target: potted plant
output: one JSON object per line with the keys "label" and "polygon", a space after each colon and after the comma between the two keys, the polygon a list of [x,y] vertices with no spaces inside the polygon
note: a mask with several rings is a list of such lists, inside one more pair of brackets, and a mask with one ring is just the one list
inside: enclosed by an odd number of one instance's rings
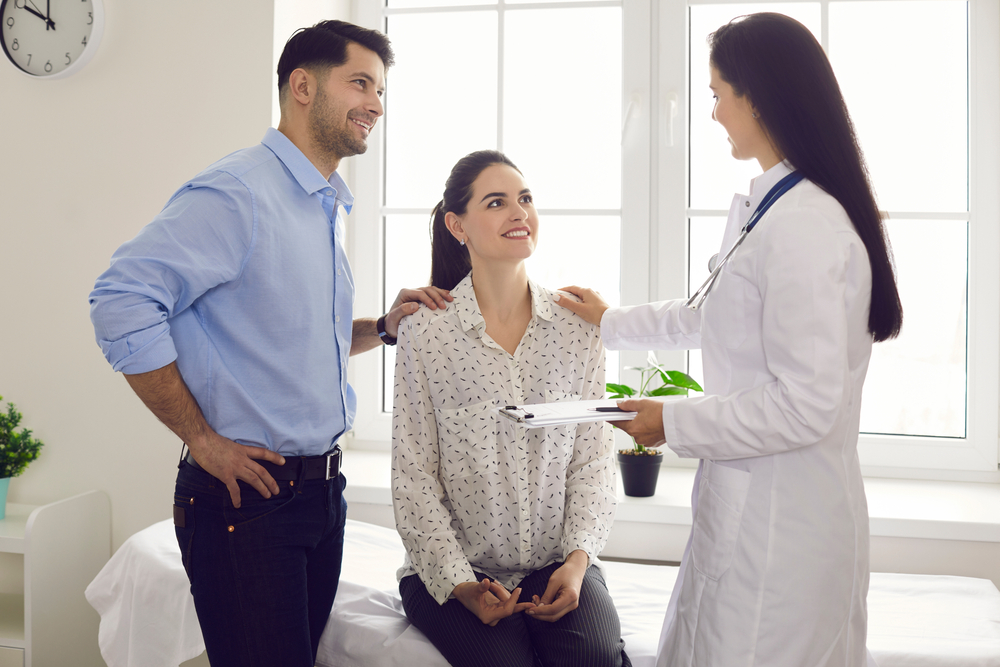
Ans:
{"label": "potted plant", "polygon": [[23,416],[12,403],[8,403],[6,415],[0,412],[0,519],[5,518],[6,500],[10,478],[20,475],[25,469],[29,463],[37,459],[43,446],[42,442],[31,437],[32,431],[23,427],[19,433],[15,431]]}
{"label": "potted plant", "polygon": [[[657,359],[654,353],[650,352],[647,357],[647,367],[626,367],[640,372],[640,386],[638,390],[624,384],[607,383],[606,388],[612,399],[627,398],[675,396],[687,396],[690,390],[702,392],[701,386],[687,374],[680,371],[664,369]],[[654,495],[663,453],[657,449],[648,448],[638,443],[633,439],[633,448],[619,450],[617,456],[622,476],[625,494],[634,497],[648,497]]]}

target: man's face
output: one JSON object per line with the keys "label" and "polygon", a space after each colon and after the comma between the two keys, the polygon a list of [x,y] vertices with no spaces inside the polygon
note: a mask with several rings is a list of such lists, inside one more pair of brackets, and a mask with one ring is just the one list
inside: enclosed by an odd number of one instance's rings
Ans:
{"label": "man's face", "polygon": [[383,62],[376,53],[352,41],[347,47],[348,58],[344,64],[332,68],[317,80],[317,92],[309,113],[310,137],[316,151],[338,160],[350,156],[363,153],[367,150],[367,138],[377,120],[383,113],[381,98],[385,87],[385,70]]}

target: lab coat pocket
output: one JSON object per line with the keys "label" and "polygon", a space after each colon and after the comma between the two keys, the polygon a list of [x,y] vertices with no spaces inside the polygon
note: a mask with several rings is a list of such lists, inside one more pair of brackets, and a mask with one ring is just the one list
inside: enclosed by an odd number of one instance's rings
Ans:
{"label": "lab coat pocket", "polygon": [[710,579],[717,580],[728,570],[732,561],[739,533],[742,515],[750,487],[751,473],[728,467],[706,460],[702,473],[697,500],[697,513],[694,520],[691,551],[692,563],[697,570]]}
{"label": "lab coat pocket", "polygon": [[492,400],[453,409],[434,408],[438,429],[441,474],[444,478],[450,480],[482,474],[491,469],[495,469],[497,461],[496,441],[497,431],[497,419],[494,409],[497,404]]}
{"label": "lab coat pocket", "polygon": [[747,337],[747,289],[750,285],[746,280],[730,272],[727,267],[720,273],[716,284],[703,307],[703,318],[702,334],[704,338],[714,341],[730,349],[739,347]]}

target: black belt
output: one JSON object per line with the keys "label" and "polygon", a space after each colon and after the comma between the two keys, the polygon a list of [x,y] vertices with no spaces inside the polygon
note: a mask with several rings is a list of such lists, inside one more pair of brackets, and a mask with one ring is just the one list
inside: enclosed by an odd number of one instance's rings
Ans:
{"label": "black belt", "polygon": [[[339,475],[342,451],[338,445],[330,452],[323,455],[303,457],[292,457],[286,456],[284,465],[275,464],[265,460],[254,459],[276,480],[288,481],[301,479],[308,480],[322,479],[327,480],[335,478]],[[204,470],[194,459],[189,451],[184,460],[188,464],[199,470]],[[304,468],[304,477],[301,476]]]}

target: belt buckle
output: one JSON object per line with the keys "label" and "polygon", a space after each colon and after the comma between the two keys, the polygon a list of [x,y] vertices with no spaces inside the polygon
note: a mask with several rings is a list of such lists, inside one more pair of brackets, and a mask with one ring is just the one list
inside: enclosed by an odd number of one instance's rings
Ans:
{"label": "belt buckle", "polygon": [[339,476],[339,459],[341,455],[342,451],[338,448],[334,453],[330,454],[325,458],[327,458],[326,463],[325,480],[328,481],[331,479],[331,463],[335,461],[338,463],[338,469],[334,477]]}

